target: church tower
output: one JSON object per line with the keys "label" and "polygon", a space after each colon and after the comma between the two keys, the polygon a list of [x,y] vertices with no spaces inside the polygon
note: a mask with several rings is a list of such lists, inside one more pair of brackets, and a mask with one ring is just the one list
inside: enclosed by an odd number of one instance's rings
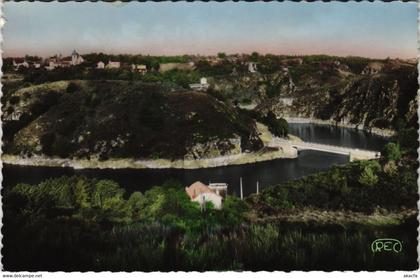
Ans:
{"label": "church tower", "polygon": [[81,63],[82,61],[81,56],[75,51],[77,50],[74,50],[71,56],[72,60],[71,58],[71,64],[73,65],[77,65]]}

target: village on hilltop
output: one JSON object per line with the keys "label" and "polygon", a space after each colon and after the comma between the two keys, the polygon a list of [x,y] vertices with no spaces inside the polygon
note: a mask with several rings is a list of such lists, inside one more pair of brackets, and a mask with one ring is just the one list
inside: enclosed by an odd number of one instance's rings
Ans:
{"label": "village on hilltop", "polygon": [[[244,54],[240,55],[231,55],[227,56],[223,53],[223,58],[216,56],[191,56],[188,62],[169,62],[159,63],[158,68],[154,68],[145,64],[130,63],[113,59],[94,61],[96,62],[89,61],[81,55],[74,49],[70,56],[65,56],[58,54],[45,59],[35,56],[30,56],[14,58],[8,58],[12,60],[12,67],[14,71],[17,71],[27,69],[44,69],[48,71],[52,71],[56,69],[73,67],[77,66],[88,69],[101,70],[124,69],[143,75],[149,72],[153,72],[157,71],[163,73],[174,70],[189,71],[195,70],[197,62],[204,61],[213,66],[220,64],[224,61],[231,63],[238,64],[246,68],[249,73],[258,73],[257,63],[246,58]],[[190,88],[197,91],[206,91],[209,87],[206,77],[201,77],[199,83],[194,83],[189,85]],[[237,72],[235,68],[232,74]]]}

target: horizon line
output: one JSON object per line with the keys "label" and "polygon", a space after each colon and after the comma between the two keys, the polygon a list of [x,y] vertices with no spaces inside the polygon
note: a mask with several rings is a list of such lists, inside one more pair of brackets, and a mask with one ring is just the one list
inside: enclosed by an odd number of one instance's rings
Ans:
{"label": "horizon line", "polygon": [[[414,57],[407,58],[403,58],[399,56],[376,57],[372,56],[348,55],[342,55],[321,53],[301,54],[277,54],[270,52],[260,52],[256,51],[248,52],[242,52],[228,53],[223,51],[213,54],[194,53],[172,54],[163,54],[137,53],[111,52],[95,51],[83,52],[79,52],[75,49],[81,56],[86,55],[93,54],[116,55],[144,56],[155,57],[163,57],[192,56],[201,57],[199,56],[208,57],[217,57],[219,53],[223,53],[227,56],[244,55],[251,55],[255,52],[259,54],[264,56],[268,55],[279,56],[292,56],[296,57],[315,56],[325,56],[343,58],[365,58],[375,60],[397,59],[404,60],[418,59],[420,56],[420,54]],[[10,58],[23,58],[26,56],[32,56],[39,57],[45,59],[59,55],[66,57],[71,56],[71,50],[69,55],[63,55],[59,52],[51,54],[45,55],[29,54],[9,55],[3,52],[2,57],[3,59]]]}

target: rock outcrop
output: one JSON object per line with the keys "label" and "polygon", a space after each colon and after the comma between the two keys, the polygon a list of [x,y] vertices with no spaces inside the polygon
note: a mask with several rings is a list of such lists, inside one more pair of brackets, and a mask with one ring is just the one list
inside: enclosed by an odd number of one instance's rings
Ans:
{"label": "rock outcrop", "polygon": [[416,98],[418,86],[417,79],[417,69],[415,63],[399,60],[373,60],[362,58],[316,57],[308,56],[299,60],[293,59],[285,59],[274,73],[264,74],[260,73],[243,75],[238,77],[219,77],[210,81],[215,95],[219,95],[233,103],[246,104],[253,103],[256,111],[266,114],[270,111],[274,112],[278,117],[292,117],[309,118],[371,128],[395,129],[397,125],[402,122],[413,127],[417,121],[416,110]]}

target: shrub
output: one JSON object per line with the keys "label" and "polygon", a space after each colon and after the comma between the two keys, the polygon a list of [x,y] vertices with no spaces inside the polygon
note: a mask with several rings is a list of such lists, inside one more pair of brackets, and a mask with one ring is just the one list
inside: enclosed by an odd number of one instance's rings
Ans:
{"label": "shrub", "polygon": [[389,160],[398,160],[400,159],[402,155],[400,147],[400,145],[392,142],[385,145],[384,150],[383,152],[385,157]]}
{"label": "shrub", "polygon": [[264,123],[268,125],[270,132],[271,132],[276,136],[282,137],[286,137],[288,134],[288,124],[286,120],[282,118],[278,119],[276,117],[274,113],[270,111],[263,120]]}

